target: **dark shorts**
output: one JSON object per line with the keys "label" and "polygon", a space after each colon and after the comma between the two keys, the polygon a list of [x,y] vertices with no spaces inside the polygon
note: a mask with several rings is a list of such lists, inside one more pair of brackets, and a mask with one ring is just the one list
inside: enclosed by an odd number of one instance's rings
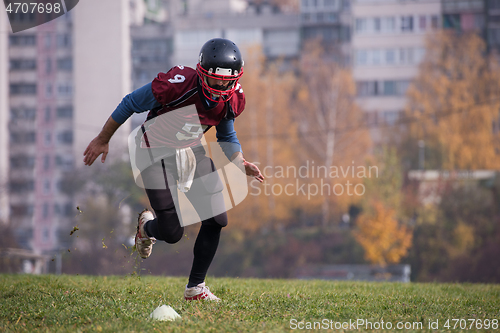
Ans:
{"label": "dark shorts", "polygon": [[[207,155],[202,145],[192,148],[196,158],[196,167],[193,184],[190,190],[185,193],[186,197],[195,209],[199,216],[205,217],[209,216],[214,218],[204,218],[202,222],[210,224],[216,223],[223,227],[227,225],[227,216],[224,202],[223,191],[224,187],[212,160]],[[179,207],[179,200],[176,188],[178,179],[175,155],[171,155],[156,162],[141,172],[142,180],[152,208],[157,212],[157,217],[159,211],[174,210]],[[181,222],[183,213],[177,214],[175,219],[171,215],[169,219],[174,221],[158,221],[162,223],[179,223],[181,226],[186,224]],[[144,156],[144,153],[149,153],[147,149],[139,148],[137,157]]]}

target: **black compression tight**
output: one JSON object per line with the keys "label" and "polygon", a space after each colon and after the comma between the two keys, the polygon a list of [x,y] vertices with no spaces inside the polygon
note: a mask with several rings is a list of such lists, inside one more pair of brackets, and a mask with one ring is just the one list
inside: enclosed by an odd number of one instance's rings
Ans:
{"label": "black compression tight", "polygon": [[[145,231],[149,236],[172,244],[178,242],[183,237],[184,229],[181,225],[175,206],[176,199],[174,199],[167,183],[175,182],[175,177],[170,175],[176,173],[176,163],[175,158],[162,160],[162,164],[156,163],[143,172],[143,178],[152,184],[158,184],[165,183],[165,189],[145,189],[151,205],[157,217],[145,224]],[[194,247],[194,256],[193,263],[189,278],[189,287],[195,286],[203,282],[217,250],[222,227],[227,226],[227,212],[220,214],[202,221],[201,226]],[[223,197],[221,193],[223,186],[215,171],[215,166],[209,158],[203,155],[197,155],[197,165],[195,177],[200,178],[211,173],[212,177],[206,177],[194,184],[186,195],[193,205],[204,210],[213,205],[215,211],[220,211],[220,207],[223,203]]]}
{"label": "black compression tight", "polygon": [[[193,250],[194,256],[192,268],[190,273],[188,287],[192,287],[204,282],[208,270],[217,250],[219,242],[222,227],[216,223],[210,219],[202,222]],[[184,229],[179,224],[175,225],[164,223],[158,223],[158,219],[163,218],[169,214],[164,211],[156,211],[157,218],[146,223],[145,228],[146,233],[151,237],[171,243],[176,243],[182,238]]]}
{"label": "black compression tight", "polygon": [[196,240],[193,252],[194,252],[194,256],[193,263],[189,278],[188,288],[192,287],[204,282],[206,274],[215,255],[219,242],[222,227],[218,225],[204,225],[202,224]]}

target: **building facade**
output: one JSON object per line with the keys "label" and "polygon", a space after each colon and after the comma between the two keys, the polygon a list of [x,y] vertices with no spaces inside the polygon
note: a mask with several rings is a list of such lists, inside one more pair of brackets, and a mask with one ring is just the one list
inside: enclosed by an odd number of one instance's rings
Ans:
{"label": "building facade", "polygon": [[301,40],[302,48],[304,48],[309,40],[319,39],[332,60],[345,66],[350,66],[351,62],[351,51],[352,11],[352,0],[301,0],[300,7],[300,16]]}
{"label": "building facade", "polygon": [[8,223],[10,213],[8,184],[9,164],[8,148],[9,144],[8,120],[9,116],[8,91],[8,72],[9,68],[8,51],[8,41],[10,28],[8,24],[8,20],[6,12],[2,11],[0,14],[0,223]]}
{"label": "building facade", "polygon": [[[77,213],[73,199],[65,190],[64,179],[68,173],[72,174],[83,165],[83,152],[86,146],[99,132],[101,127],[124,95],[130,91],[130,62],[129,3],[125,0],[114,0],[104,3],[90,0],[79,3],[77,8],[56,19],[33,28],[16,33],[6,33],[11,27],[1,31],[0,40],[0,125],[8,128],[0,134],[0,176],[6,169],[4,163],[8,162],[9,196],[8,203],[10,224],[15,226],[14,231],[18,244],[37,253],[52,253],[65,247],[74,217]],[[128,130],[125,125],[111,142],[111,148],[122,154],[126,147]],[[3,138],[4,132],[8,135],[8,143]],[[0,190],[0,206],[4,194]],[[97,4],[102,10],[95,12]],[[19,19],[31,20],[20,15]],[[7,60],[8,70],[3,67]],[[8,86],[2,88],[5,80]],[[0,23],[5,23],[3,16]]]}
{"label": "building facade", "polygon": [[[426,35],[440,28],[441,24],[441,2],[434,0],[407,1],[401,0],[354,0],[352,4],[353,25],[352,48],[352,61],[353,75],[357,85],[357,102],[364,111],[366,120],[369,126],[378,127],[382,124],[393,125],[399,120],[406,103],[406,91],[412,79],[418,75],[418,66],[425,54],[425,43]],[[372,136],[377,143],[380,132],[373,129]]]}
{"label": "building facade", "polygon": [[169,10],[171,14],[170,19],[174,31],[173,44],[173,64],[181,64],[194,67],[198,60],[198,53],[204,43],[211,38],[219,37],[229,39],[236,43],[244,52],[255,47],[260,47],[267,59],[281,58],[286,59],[298,57],[300,50],[300,36],[299,17],[298,13],[280,13],[268,4],[246,6],[244,1],[226,0],[201,1],[197,0],[191,0],[183,7],[180,2],[173,2]]}

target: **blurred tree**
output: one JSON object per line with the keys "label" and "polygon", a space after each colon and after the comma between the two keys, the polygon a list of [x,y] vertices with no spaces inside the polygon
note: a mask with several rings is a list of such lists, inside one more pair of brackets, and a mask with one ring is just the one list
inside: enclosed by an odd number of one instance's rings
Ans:
{"label": "blurred tree", "polygon": [[419,74],[408,90],[408,106],[406,112],[409,121],[408,134],[401,150],[408,160],[412,161],[413,169],[417,166],[416,159],[419,139],[425,142],[425,168],[443,169],[500,169],[500,97],[500,66],[493,56],[486,56],[486,43],[476,34],[458,34],[453,31],[442,31],[428,36],[425,58],[421,64]]}
{"label": "blurred tree", "polygon": [[17,273],[21,271],[22,267],[22,260],[19,258],[4,256],[2,252],[7,249],[12,248],[20,248],[16,241],[12,226],[10,223],[0,220],[0,273]]}
{"label": "blurred tree", "polygon": [[[355,83],[350,70],[343,68],[336,63],[326,59],[323,48],[319,40],[308,42],[300,64],[297,93],[297,102],[293,108],[295,119],[299,124],[299,130],[302,151],[304,158],[314,160],[329,171],[325,180],[332,188],[337,183],[341,183],[345,189],[347,182],[354,185],[362,182],[362,177],[357,176],[358,166],[362,168],[370,146],[370,138],[367,129],[358,127],[362,122],[362,113],[359,107],[354,102],[356,91]],[[360,197],[349,195],[346,190],[340,195],[323,195],[318,197],[321,202],[322,224],[327,225],[332,219],[332,205],[337,204],[336,214],[347,212],[347,207]],[[357,172],[348,172],[340,174],[340,178],[330,177],[332,168],[355,168]]]}
{"label": "blurred tree", "polygon": [[64,259],[63,268],[64,273],[107,274],[120,274],[131,272],[131,260],[128,240],[135,234],[135,220],[136,216],[133,212],[137,213],[149,205],[144,191],[135,184],[129,162],[118,161],[103,165],[98,163],[90,168],[81,168],[75,178],[74,173],[67,176],[64,182],[64,191],[74,194],[75,210],[74,225],[73,230],[68,230],[67,234],[62,234],[71,245],[69,250]]}
{"label": "blurred tree", "polygon": [[[471,180],[461,182],[449,180],[443,185],[444,189],[439,204],[426,204],[417,210],[417,215],[414,234],[414,245],[410,252],[409,261],[412,266],[412,274],[414,279],[420,281],[432,281],[436,280],[445,281],[500,282],[500,271],[491,268],[491,262],[487,261],[496,253],[500,253],[500,243],[496,242],[500,234],[499,217],[495,213],[495,201],[492,191],[481,187]],[[465,263],[469,263],[469,268],[464,270]]]}
{"label": "blurred tree", "polygon": [[[246,105],[245,110],[235,122],[235,127],[246,159],[252,162],[256,162],[266,177],[264,184],[260,184],[255,180],[248,178],[249,184],[249,194],[243,203],[228,212],[230,219],[230,226],[237,226],[241,232],[254,231],[265,229],[273,229],[289,221],[294,215],[294,210],[303,205],[303,197],[296,195],[287,195],[283,188],[290,183],[295,184],[296,179],[288,177],[286,171],[286,167],[298,168],[300,157],[296,149],[300,144],[297,134],[297,125],[294,121],[290,112],[293,102],[293,93],[297,81],[292,72],[282,72],[281,62],[266,64],[260,48],[254,48],[245,56],[245,73],[242,79],[242,85],[246,98]],[[213,130],[206,134],[207,141],[215,141]]]}
{"label": "blurred tree", "polygon": [[380,202],[374,202],[373,205],[374,214],[364,213],[359,217],[357,224],[357,228],[354,232],[355,237],[365,251],[365,259],[374,264],[383,265],[400,263],[398,262],[406,255],[412,243],[412,233],[410,229],[405,226],[400,224],[395,218],[395,210],[387,208]]}

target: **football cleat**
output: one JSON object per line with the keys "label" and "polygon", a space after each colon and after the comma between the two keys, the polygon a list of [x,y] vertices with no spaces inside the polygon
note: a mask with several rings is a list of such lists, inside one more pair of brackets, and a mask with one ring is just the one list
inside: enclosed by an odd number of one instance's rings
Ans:
{"label": "football cleat", "polygon": [[142,258],[145,259],[149,257],[152,251],[152,246],[156,243],[156,239],[153,237],[148,237],[144,229],[144,226],[146,222],[154,219],[152,212],[146,209],[139,214],[138,221],[137,232],[135,238],[135,246],[137,251]]}
{"label": "football cleat", "polygon": [[187,285],[184,294],[184,296],[185,300],[189,301],[196,300],[204,300],[219,301],[221,300],[217,297],[211,292],[210,292],[209,288],[205,286],[205,282],[203,282],[194,287],[188,288]]}

